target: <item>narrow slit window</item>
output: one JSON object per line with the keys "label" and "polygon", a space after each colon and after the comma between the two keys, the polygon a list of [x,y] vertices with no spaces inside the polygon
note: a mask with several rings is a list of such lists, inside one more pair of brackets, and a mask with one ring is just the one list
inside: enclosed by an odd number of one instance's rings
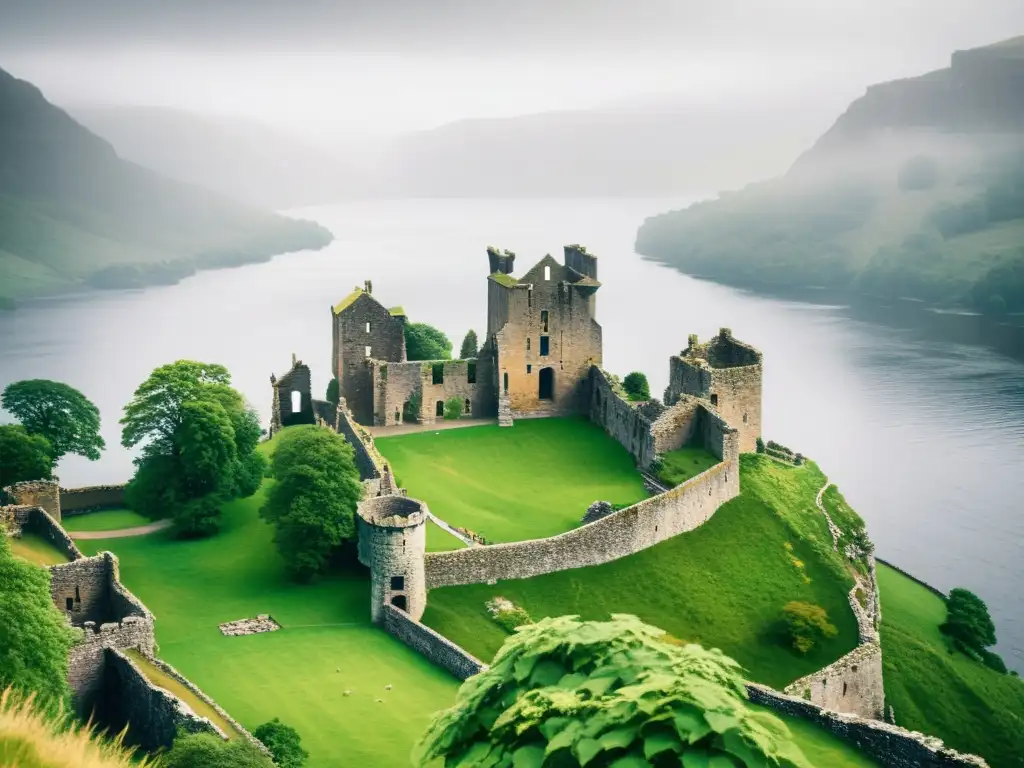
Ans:
{"label": "narrow slit window", "polygon": [[464,402],[464,414],[468,416],[472,414],[472,408],[471,401],[467,398]]}
{"label": "narrow slit window", "polygon": [[472,384],[476,384],[476,361],[470,361],[467,365],[467,383]]}
{"label": "narrow slit window", "polygon": [[365,329],[366,327],[366,332],[369,333],[371,329],[371,328],[369,320],[366,324]]}
{"label": "narrow slit window", "polygon": [[545,265],[544,270],[544,280],[549,281],[551,277],[551,269],[549,265]]}
{"label": "narrow slit window", "polygon": [[528,294],[527,292],[528,300],[528,308],[532,308],[532,288],[528,290]]}
{"label": "narrow slit window", "polygon": [[301,394],[298,390],[293,390],[290,394],[291,408],[292,412],[296,413],[301,411]]}
{"label": "narrow slit window", "polygon": [[526,343],[526,350],[529,351],[531,350],[531,338],[527,336]]}
{"label": "narrow slit window", "polygon": [[509,379],[507,371],[503,375],[503,391],[507,394],[509,387]]}
{"label": "narrow slit window", "polygon": [[547,333],[549,329],[549,314],[548,310],[541,310],[541,328],[542,332]]}
{"label": "narrow slit window", "polygon": [[531,374],[532,372],[532,366],[531,364],[527,364],[526,369],[527,374]]}
{"label": "narrow slit window", "polygon": [[366,346],[365,347],[365,357],[370,358],[371,356],[372,351],[372,347],[368,345]]}
{"label": "narrow slit window", "polygon": [[547,356],[549,353],[549,336],[540,336],[540,356]]}

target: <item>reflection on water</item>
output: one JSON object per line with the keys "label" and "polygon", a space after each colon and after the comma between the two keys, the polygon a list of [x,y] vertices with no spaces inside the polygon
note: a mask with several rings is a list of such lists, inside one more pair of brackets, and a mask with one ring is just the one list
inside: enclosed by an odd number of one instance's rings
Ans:
{"label": "reflection on water", "polygon": [[0,317],[0,385],[22,378],[55,378],[78,387],[101,407],[108,450],[97,464],[71,457],[60,465],[61,482],[70,485],[123,481],[131,472],[131,455],[119,446],[118,418],[132,391],[155,366],[184,357],[225,364],[266,421],[271,398],[268,375],[286,370],[293,352],[312,366],[316,391],[327,387],[330,348],[329,306],[367,278],[385,305],[403,304],[411,318],[438,325],[458,344],[467,329],[485,330],[487,244],[515,250],[519,272],[565,243],[582,242],[600,257],[598,316],[604,330],[606,367],[618,373],[646,370],[656,393],[667,385],[667,357],[685,347],[689,332],[706,337],[724,325],[765,352],[764,434],[817,460],[866,520],[880,554],[943,589],[961,585],[977,590],[993,609],[1007,662],[1024,672],[1024,565],[1019,558],[1024,522],[1017,513],[1024,486],[1024,332],[1013,320],[998,325],[987,318],[935,312],[912,302],[852,303],[825,293],[768,298],[692,279],[637,257],[632,250],[636,227],[645,215],[679,205],[680,201],[446,201],[367,202],[303,210],[333,230],[339,239],[324,252],[291,255],[241,269],[202,273],[178,286],[45,301]]}

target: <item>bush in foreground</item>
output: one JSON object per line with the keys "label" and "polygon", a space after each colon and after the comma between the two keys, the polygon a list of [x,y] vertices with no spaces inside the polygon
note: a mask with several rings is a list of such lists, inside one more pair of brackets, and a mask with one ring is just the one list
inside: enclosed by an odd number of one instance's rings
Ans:
{"label": "bush in foreground", "polygon": [[239,738],[226,741],[219,737],[209,733],[180,735],[176,738],[171,748],[161,759],[160,764],[161,768],[274,768],[274,762],[249,741]]}
{"label": "bush in foreground", "polygon": [[506,641],[488,669],[463,683],[453,708],[438,713],[416,750],[414,761],[417,766],[442,757],[445,765],[510,765],[520,768],[596,766],[659,766],[688,768],[702,766],[810,768],[810,764],[795,744],[787,727],[773,715],[749,708],[739,665],[720,652],[694,645],[680,646],[663,641],[664,632],[632,616],[616,615],[606,622],[583,621],[574,616],[550,618],[522,627]]}
{"label": "bush in foreground", "polygon": [[793,601],[783,607],[783,617],[793,642],[793,647],[802,653],[806,653],[812,649],[819,640],[835,637],[838,633],[837,628],[829,622],[827,613],[822,607],[804,602]]}
{"label": "bush in foreground", "polygon": [[66,727],[66,721],[47,718],[37,711],[32,700],[19,697],[13,690],[9,689],[0,694],[0,765],[21,768],[154,768],[154,763],[146,759],[133,759],[131,752],[122,748],[120,738],[110,742],[95,741],[85,729]]}
{"label": "bush in foreground", "polygon": [[258,739],[270,750],[275,764],[281,768],[302,768],[309,755],[301,746],[301,737],[295,729],[281,722],[278,718],[274,719],[257,727],[252,734]]}

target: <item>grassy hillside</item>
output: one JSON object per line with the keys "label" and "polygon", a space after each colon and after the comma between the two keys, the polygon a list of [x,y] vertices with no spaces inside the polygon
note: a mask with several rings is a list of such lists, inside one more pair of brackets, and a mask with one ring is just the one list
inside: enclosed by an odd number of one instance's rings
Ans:
{"label": "grassy hillside", "polygon": [[[573,570],[522,580],[431,590],[424,622],[484,660],[491,659],[507,634],[488,615],[484,603],[499,595],[524,608],[533,618],[574,613],[589,619],[602,619],[613,613],[631,613],[681,639],[720,648],[747,668],[752,679],[778,687],[829,663],[856,646],[857,626],[846,596],[853,583],[843,559],[833,551],[827,525],[813,500],[826,479],[813,463],[797,468],[784,466],[760,455],[742,456],[742,496],[724,505],[706,525],[641,552],[600,566]],[[839,630],[838,636],[802,656],[790,647],[780,628],[781,608],[792,599],[821,605]],[[517,489],[507,489],[511,504]]]}
{"label": "grassy hillside", "polygon": [[88,287],[118,288],[171,283],[201,268],[230,266],[267,259],[277,253],[326,246],[332,235],[315,223],[289,219],[238,204],[202,189],[175,182],[119,158],[111,147],[50,104],[35,87],[0,70],[0,298],[11,299]]}
{"label": "grassy hillside", "polygon": [[1024,48],[1019,38],[998,48],[957,53],[949,69],[870,88],[794,166],[786,176],[723,195],[718,199],[649,218],[638,231],[637,251],[689,273],[733,284],[790,287],[822,286],[894,297],[912,297],[934,302],[963,304],[994,314],[1024,310],[1024,110],[1018,97],[1024,78],[1024,59],[1006,54]]}
{"label": "grassy hillside", "polygon": [[883,617],[881,632],[887,705],[893,707],[898,725],[939,737],[951,747],[983,756],[993,768],[1019,768],[1024,765],[1024,682],[1019,677],[1000,674],[952,649],[937,627],[947,619],[944,601],[925,587],[887,566],[879,564],[878,575]]}

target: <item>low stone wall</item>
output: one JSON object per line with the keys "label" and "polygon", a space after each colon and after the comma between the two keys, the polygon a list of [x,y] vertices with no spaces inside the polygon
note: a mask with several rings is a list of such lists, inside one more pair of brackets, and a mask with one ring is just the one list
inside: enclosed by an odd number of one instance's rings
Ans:
{"label": "low stone wall", "polygon": [[106,485],[86,487],[71,489],[60,489],[60,503],[62,516],[72,516],[103,509],[116,508],[124,506],[124,498],[125,484],[118,485]]}
{"label": "low stone wall", "polygon": [[449,672],[459,680],[464,680],[485,669],[486,665],[449,640],[428,627],[411,619],[409,615],[389,604],[384,604],[382,626],[392,635],[431,661]]}
{"label": "low stone wall", "polygon": [[864,719],[855,715],[836,713],[795,697],[785,695],[761,685],[747,684],[747,691],[751,701],[785,714],[806,720],[856,746],[858,750],[887,768],[987,768],[987,763],[977,756],[962,754],[945,747],[940,740],[875,720]]}
{"label": "low stone wall", "polygon": [[884,713],[884,695],[881,646],[876,642],[861,644],[852,651],[826,667],[796,681],[785,688],[785,693],[805,700],[830,711],[854,714],[864,718],[881,719]]}
{"label": "low stone wall", "polygon": [[739,495],[739,469],[738,460],[720,463],[666,493],[645,500],[580,528],[549,538],[425,554],[426,588],[527,578],[553,572],[602,564],[640,551],[681,533],[695,529],[707,521],[722,504]]}

